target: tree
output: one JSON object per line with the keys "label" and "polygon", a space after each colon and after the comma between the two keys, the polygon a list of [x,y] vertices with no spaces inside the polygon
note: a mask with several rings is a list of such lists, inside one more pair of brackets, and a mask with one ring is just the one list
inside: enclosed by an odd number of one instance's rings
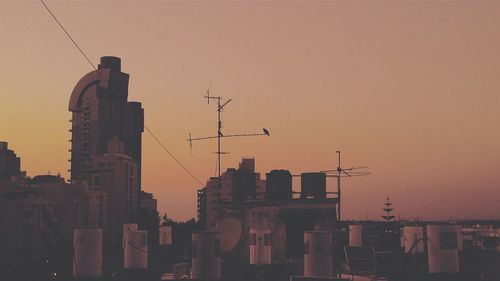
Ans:
{"label": "tree", "polygon": [[385,222],[390,223],[396,217],[393,215],[391,215],[391,213],[394,209],[392,208],[392,204],[390,201],[389,195],[388,197],[387,195],[386,202],[385,204],[384,202],[385,208],[383,209],[386,213],[386,214],[381,216]]}

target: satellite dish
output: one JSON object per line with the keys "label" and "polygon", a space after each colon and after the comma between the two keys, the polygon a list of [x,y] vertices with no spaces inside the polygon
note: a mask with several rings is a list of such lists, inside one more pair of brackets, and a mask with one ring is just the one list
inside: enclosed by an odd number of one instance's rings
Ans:
{"label": "satellite dish", "polygon": [[239,220],[235,218],[227,218],[221,221],[219,226],[220,238],[221,248],[223,252],[227,253],[233,250],[238,244],[241,238],[242,230],[241,224]]}

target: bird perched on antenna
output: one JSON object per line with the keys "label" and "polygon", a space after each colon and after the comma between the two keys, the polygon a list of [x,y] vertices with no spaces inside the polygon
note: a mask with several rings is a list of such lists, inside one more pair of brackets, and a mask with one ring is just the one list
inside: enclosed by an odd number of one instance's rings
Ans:
{"label": "bird perched on antenna", "polygon": [[270,132],[265,128],[263,128],[263,133],[268,136],[270,136]]}

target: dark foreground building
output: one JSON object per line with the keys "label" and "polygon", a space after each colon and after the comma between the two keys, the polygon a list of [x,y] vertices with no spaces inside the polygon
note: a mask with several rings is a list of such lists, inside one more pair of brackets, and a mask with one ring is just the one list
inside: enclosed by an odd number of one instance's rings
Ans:
{"label": "dark foreground building", "polygon": [[[292,190],[292,174],[286,170],[274,170],[266,174],[266,180],[261,188],[260,174],[255,171],[255,159],[243,159],[237,169],[228,169],[221,177],[220,193],[218,178],[210,178],[205,187],[198,191],[198,220],[207,230],[217,232],[221,257],[224,264],[222,275],[222,280],[260,280],[254,276],[262,275],[263,280],[289,280],[289,276],[303,274],[305,248],[304,247],[304,231],[322,231],[331,236],[331,241],[335,241],[337,197],[336,193],[326,192],[326,181],[319,181],[309,175],[303,181],[300,192]],[[264,270],[257,275],[256,268]],[[315,176],[326,177],[323,172]]]}
{"label": "dark foreground building", "polygon": [[72,258],[73,238],[73,229],[80,223],[83,217],[81,212],[84,208],[85,198],[85,185],[67,183],[60,176],[48,175],[42,175],[31,178],[25,177],[13,177],[11,181],[0,183],[0,221],[2,228],[0,235],[0,280],[42,280],[37,278],[48,276],[52,272],[70,274]]}
{"label": "dark foreground building", "polygon": [[71,166],[71,179],[78,179],[86,161],[93,155],[103,155],[107,153],[110,140],[116,137],[124,144],[124,153],[132,158],[138,167],[138,180],[140,184],[141,166],[141,156],[142,134],[144,127],[144,113],[140,102],[128,102],[128,89],[129,75],[121,71],[121,59],[116,57],[106,56],[101,58],[101,60],[97,70],[88,73],[79,80],[72,92],[69,104],[69,109],[72,113]]}
{"label": "dark foreground building", "polygon": [[0,142],[0,179],[9,179],[10,177],[17,176],[21,174],[20,167],[20,159],[13,150],[8,149],[8,142]]}
{"label": "dark foreground building", "polygon": [[69,109],[72,113],[71,166],[71,181],[85,180],[88,184],[91,202],[95,197],[97,206],[104,210],[96,212],[91,207],[88,211],[89,217],[87,226],[98,227],[103,227],[105,232],[119,232],[123,223],[137,223],[141,186],[141,157],[142,135],[144,127],[144,113],[140,102],[128,102],[128,89],[129,75],[121,71],[121,62],[120,58],[105,55],[101,60],[97,70],[88,73],[79,80],[72,92],[69,104]]}

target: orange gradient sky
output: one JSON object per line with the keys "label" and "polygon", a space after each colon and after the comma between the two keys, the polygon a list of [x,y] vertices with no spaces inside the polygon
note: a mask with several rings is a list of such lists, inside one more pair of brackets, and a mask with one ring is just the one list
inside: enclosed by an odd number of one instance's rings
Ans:
{"label": "orange gradient sky", "polygon": [[[396,216],[411,219],[500,218],[500,2],[371,2],[271,2],[45,1],[95,64],[103,54],[122,57],[122,70],[130,75],[129,100],[142,102],[145,112],[145,123],[184,164],[203,182],[215,173],[215,141],[196,143],[191,154],[186,139],[190,131],[194,137],[216,134],[216,108],[202,98],[211,83],[214,94],[234,99],[224,111],[224,133],[252,133],[268,127],[272,137],[223,140],[223,149],[232,153],[223,157],[223,169],[236,166],[243,156],[255,156],[257,170],[263,174],[273,169],[290,169],[294,174],[336,167],[335,150],[341,150],[345,166],[368,166],[373,175],[345,180],[343,187],[343,217],[354,219],[379,219],[387,194],[393,200]],[[1,1],[0,6],[0,136],[22,159],[22,169],[32,175],[61,172],[68,179],[70,143],[68,101],[74,84],[92,69],[38,1]],[[196,190],[200,187],[145,132],[143,138],[143,190],[155,193],[160,211],[176,219],[187,219],[196,216]]]}

